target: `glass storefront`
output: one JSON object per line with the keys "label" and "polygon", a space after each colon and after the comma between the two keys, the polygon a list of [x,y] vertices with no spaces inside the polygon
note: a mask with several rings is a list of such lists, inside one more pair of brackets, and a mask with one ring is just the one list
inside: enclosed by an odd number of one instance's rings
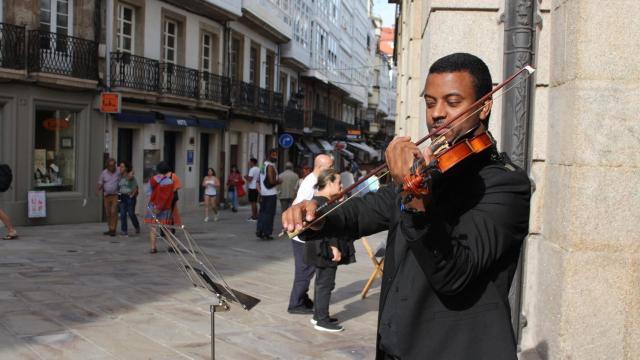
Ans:
{"label": "glass storefront", "polygon": [[74,191],[76,184],[75,170],[76,164],[76,153],[75,149],[77,113],[72,111],[47,108],[36,108],[35,125],[34,159],[33,164],[34,189],[52,192],[67,191]]}

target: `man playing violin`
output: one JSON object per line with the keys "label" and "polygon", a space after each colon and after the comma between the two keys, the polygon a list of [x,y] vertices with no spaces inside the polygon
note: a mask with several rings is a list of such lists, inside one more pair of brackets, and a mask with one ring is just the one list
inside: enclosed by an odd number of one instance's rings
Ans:
{"label": "man playing violin", "polygon": [[[397,137],[389,145],[385,153],[387,166],[396,185],[384,186],[378,192],[350,200],[333,211],[299,236],[308,242],[319,236],[345,234],[354,239],[386,230],[388,235],[379,309],[377,359],[516,359],[516,344],[511,325],[508,293],[518,260],[522,243],[528,232],[530,185],[527,174],[492,146],[461,161],[448,171],[438,174],[429,185],[429,191],[422,194],[409,194],[400,186],[415,168],[415,159],[424,159],[425,164],[437,164],[439,152],[486,132],[492,104],[489,100],[437,132],[431,142],[441,144],[436,148],[428,147],[422,151],[407,137]],[[457,53],[438,59],[429,70],[423,94],[426,102],[426,121],[430,132],[465,110],[492,88],[491,76],[485,63],[474,55]],[[298,230],[315,219],[317,204],[311,200],[292,207],[282,215],[283,227],[289,231]]]}

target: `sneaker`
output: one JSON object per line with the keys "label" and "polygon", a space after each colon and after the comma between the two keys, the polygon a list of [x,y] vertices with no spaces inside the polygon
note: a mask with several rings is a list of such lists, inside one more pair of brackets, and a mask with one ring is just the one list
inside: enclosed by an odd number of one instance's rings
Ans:
{"label": "sneaker", "polygon": [[[330,323],[334,323],[338,322],[338,319],[336,318],[330,317],[329,320]],[[310,321],[312,325],[316,325],[317,324],[317,320],[313,318],[311,318]]]}
{"label": "sneaker", "polygon": [[140,234],[141,229],[139,228],[141,227],[139,227],[135,229],[135,233],[138,234]]}
{"label": "sneaker", "polygon": [[251,217],[247,219],[247,221],[252,222],[257,222],[257,219],[256,219],[252,217]]}
{"label": "sneaker", "polygon": [[128,232],[125,232],[123,231],[119,233],[121,234],[119,235],[124,236],[128,236]]}
{"label": "sneaker", "polygon": [[314,324],[314,327],[316,330],[330,332],[340,332],[344,330],[344,328],[340,325],[334,323],[328,322],[322,322]]}
{"label": "sneaker", "polygon": [[234,213],[238,211],[237,208],[232,208],[232,212],[234,212]]}
{"label": "sneaker", "polygon": [[216,222],[217,222],[219,218],[218,219],[218,215],[216,215],[215,217],[214,215],[213,221]]}
{"label": "sneaker", "polygon": [[204,220],[204,222],[208,222],[209,221],[209,217],[205,217]]}

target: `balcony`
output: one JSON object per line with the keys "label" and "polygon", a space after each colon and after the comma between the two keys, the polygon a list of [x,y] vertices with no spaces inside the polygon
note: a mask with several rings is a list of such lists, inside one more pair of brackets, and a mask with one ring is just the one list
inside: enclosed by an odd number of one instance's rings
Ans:
{"label": "balcony", "polygon": [[20,70],[25,68],[25,27],[2,23],[0,23],[0,67],[9,69]]}
{"label": "balcony", "polygon": [[182,66],[170,63],[160,63],[160,92],[165,95],[171,95],[195,99],[199,98],[198,89],[199,91],[199,71]]}
{"label": "balcony", "polygon": [[280,119],[283,112],[283,94],[264,89],[252,84],[241,81],[233,81],[231,84],[231,99],[233,108],[247,113],[264,115]]}
{"label": "balcony", "polygon": [[284,127],[285,131],[298,133],[302,133],[304,128],[304,114],[302,110],[297,109],[290,107],[286,107],[284,113]]}
{"label": "balcony", "polygon": [[333,137],[342,139],[346,139],[347,138],[348,130],[350,125],[342,121],[338,120],[334,120],[334,126]]}
{"label": "balcony", "polygon": [[116,52],[111,54],[111,87],[120,87],[149,92],[157,92],[159,89],[159,83],[160,63],[156,60],[129,54]]}
{"label": "balcony", "polygon": [[96,81],[98,80],[98,45],[96,42],[66,35],[36,30],[28,31],[28,71],[34,73],[46,73]]}
{"label": "balcony", "polygon": [[318,132],[323,134],[327,134],[330,120],[328,116],[318,111],[311,111],[311,126],[313,132]]}
{"label": "balcony", "polygon": [[206,106],[210,103],[216,103],[226,105],[230,104],[230,82],[229,78],[208,72],[201,71],[170,63],[165,63],[151,59],[126,53],[114,52],[111,56],[111,87],[129,89],[149,93],[153,96],[157,95],[165,96],[169,95],[173,97],[202,101],[202,105]]}

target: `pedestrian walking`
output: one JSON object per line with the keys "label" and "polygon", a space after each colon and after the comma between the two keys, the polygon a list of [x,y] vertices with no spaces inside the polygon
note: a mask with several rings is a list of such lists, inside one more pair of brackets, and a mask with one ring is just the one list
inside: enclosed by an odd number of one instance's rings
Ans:
{"label": "pedestrian walking", "polygon": [[238,201],[239,197],[243,196],[244,190],[243,188],[244,182],[240,173],[236,165],[232,165],[231,168],[230,173],[228,177],[227,184],[229,200],[231,206],[232,212],[237,212],[238,205]]}
{"label": "pedestrian walking", "polygon": [[277,204],[277,195],[278,191],[277,187],[280,183],[276,169],[277,155],[277,149],[272,149],[267,160],[266,159],[260,171],[260,179],[259,188],[261,199],[258,222],[257,221],[256,236],[263,240],[272,240],[273,226]]}
{"label": "pedestrian walking", "polygon": [[140,234],[140,226],[136,215],[135,210],[139,188],[136,178],[133,174],[130,162],[125,160],[119,163],[120,179],[118,188],[119,200],[119,207],[121,227],[121,235],[128,236],[128,225],[127,214],[130,219],[135,229],[136,234]]}
{"label": "pedestrian walking", "polygon": [[107,160],[106,168],[104,169],[99,177],[98,184],[96,191],[97,195],[102,195],[108,227],[108,231],[104,232],[104,235],[116,236],[116,232],[118,217],[118,190],[120,178],[120,172],[117,171],[116,166],[116,162],[112,157]]}
{"label": "pedestrian walking", "polygon": [[214,168],[208,168],[207,176],[205,176],[202,182],[202,185],[205,189],[204,197],[205,209],[205,215],[204,222],[209,222],[209,209],[211,209],[214,215],[213,220],[218,222],[218,201],[217,197],[218,191],[220,187],[220,182],[216,175]]}
{"label": "pedestrian walking", "polygon": [[[316,330],[331,332],[339,332],[343,330],[342,326],[337,323],[338,319],[329,317],[329,308],[331,293],[335,287],[335,282],[337,266],[355,262],[355,250],[352,239],[342,236],[330,236],[305,243],[304,263],[315,267],[314,314],[311,322]],[[314,199],[318,204],[323,204],[341,192],[341,175],[335,170],[330,168],[322,171],[318,177]]]}
{"label": "pedestrian walking", "polygon": [[[10,167],[6,164],[0,164],[0,192],[4,192],[10,188],[13,179],[13,175]],[[10,217],[0,208],[0,220],[4,225],[7,230],[7,234],[1,239],[5,240],[13,240],[18,239],[18,234],[11,221]]]}
{"label": "pedestrian walking", "polygon": [[285,164],[285,170],[277,176],[281,181],[278,191],[278,197],[280,201],[281,205],[281,211],[283,212],[290,207],[292,203],[295,198],[296,192],[296,188],[298,184],[299,178],[297,174],[293,170],[293,165],[290,161]]}
{"label": "pedestrian walking", "polygon": [[257,187],[260,175],[260,168],[257,166],[258,162],[256,158],[251,158],[249,164],[249,171],[245,178],[248,184],[248,199],[251,206],[251,216],[247,221],[257,221],[258,217],[258,207],[257,205],[259,194]]}
{"label": "pedestrian walking", "polygon": [[151,190],[150,198],[145,215],[144,222],[150,225],[149,240],[150,238],[150,253],[157,253],[157,241],[158,231],[156,221],[164,225],[172,225],[174,221],[173,218],[172,209],[174,206],[174,191],[175,187],[173,174],[170,167],[165,161],[161,161],[156,167],[158,173],[150,179],[149,183]]}
{"label": "pedestrian walking", "polygon": [[[309,298],[308,293],[310,282],[315,273],[315,267],[304,262],[305,243],[297,237],[293,237],[291,241],[294,258],[294,278],[288,306],[288,312],[294,314],[313,314],[313,301]],[[331,157],[325,154],[321,154],[315,157],[313,171],[306,176],[302,181],[296,195],[293,206],[304,201],[313,199],[318,177],[323,171],[333,166],[333,161]]]}

